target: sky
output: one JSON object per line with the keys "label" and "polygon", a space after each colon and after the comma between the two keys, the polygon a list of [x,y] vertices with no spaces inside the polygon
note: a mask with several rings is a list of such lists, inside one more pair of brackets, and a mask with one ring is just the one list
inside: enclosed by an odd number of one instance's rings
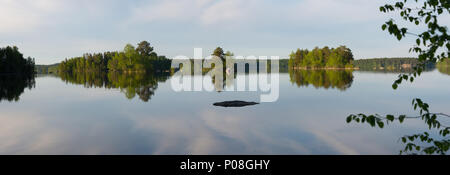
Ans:
{"label": "sky", "polygon": [[400,42],[381,29],[381,25],[393,16],[379,12],[379,6],[388,2],[383,0],[193,0],[90,0],[0,0],[0,47],[16,45],[25,56],[35,57],[37,64],[50,64],[87,53],[122,50],[127,43],[136,44],[143,40],[149,41],[159,55],[171,57],[182,55],[192,57],[194,48],[203,48],[204,55],[211,53],[214,48],[219,46],[238,55],[271,56],[279,56],[285,59],[295,48],[334,47],[345,45],[351,49],[356,59],[379,57],[401,57],[412,56],[408,51],[414,40],[408,38]]}

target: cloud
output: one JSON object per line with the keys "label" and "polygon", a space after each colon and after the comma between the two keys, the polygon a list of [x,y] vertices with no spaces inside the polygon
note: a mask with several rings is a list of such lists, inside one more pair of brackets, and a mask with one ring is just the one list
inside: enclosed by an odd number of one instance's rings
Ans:
{"label": "cloud", "polygon": [[130,21],[135,22],[178,22],[182,21],[204,26],[216,25],[220,24],[220,26],[242,24],[239,26],[246,25],[252,25],[257,28],[268,23],[272,24],[295,25],[300,21],[306,21],[310,25],[337,23],[341,23],[364,22],[379,19],[381,15],[373,15],[378,13],[378,6],[383,3],[370,0],[325,0],[321,1],[313,0],[305,0],[293,2],[280,2],[245,0],[178,0],[165,0],[163,1],[155,1],[133,8]]}
{"label": "cloud", "polygon": [[[219,45],[239,51],[241,49],[250,54],[268,53],[270,55],[286,56],[290,50],[300,47],[312,48],[317,45],[331,45],[346,44],[354,50],[356,58],[373,57],[382,52],[386,57],[392,54],[398,55],[404,51],[392,51],[393,45],[398,45],[397,41],[381,31],[379,26],[389,17],[381,15],[377,7],[385,2],[369,0],[303,0],[299,1],[239,0],[162,0],[142,1],[94,0],[0,0],[0,42],[1,46],[10,45],[17,45],[25,55],[35,57],[38,64],[49,64],[67,57],[80,56],[84,50],[92,51],[115,50],[121,44],[146,39],[165,47],[167,51],[159,54],[171,56],[190,53],[192,45],[201,45],[207,47],[213,47]],[[80,44],[79,40],[91,40],[100,42],[88,42]],[[190,50],[180,54],[180,50]],[[367,48],[380,51],[374,52]],[[87,49],[83,46],[92,47]]]}
{"label": "cloud", "polygon": [[45,19],[50,15],[63,10],[65,4],[63,1],[53,0],[2,0],[0,3],[0,19],[1,23],[0,28],[0,33],[26,32],[34,30],[38,27],[44,23]]}
{"label": "cloud", "polygon": [[383,2],[376,1],[370,0],[323,0],[319,1],[315,0],[305,0],[286,8],[288,12],[287,16],[295,20],[308,21],[315,21],[318,23],[324,23],[323,19],[327,21],[325,23],[340,23],[355,22],[368,21],[382,17],[379,15],[373,15],[379,13],[378,8]]}
{"label": "cloud", "polygon": [[[14,114],[7,113],[3,113],[0,117],[0,141],[1,139],[0,148],[0,153],[3,154],[35,154],[44,148],[52,147],[53,150],[58,150],[58,148],[54,147],[56,143],[64,138],[62,133],[57,130],[53,128],[49,129],[45,129],[44,122],[42,118],[38,117],[34,114],[29,112],[25,113],[23,112],[13,113]],[[39,135],[36,135],[36,132],[39,132]]]}
{"label": "cloud", "polygon": [[249,5],[253,3],[251,1],[233,0],[228,0],[226,1],[220,1],[212,5],[205,9],[203,13],[201,14],[200,18],[203,24],[220,24],[224,22],[230,22],[242,20],[248,16],[247,12],[251,10]]}
{"label": "cloud", "polygon": [[313,133],[316,137],[322,141],[330,147],[334,148],[335,150],[339,152],[339,154],[354,155],[358,154],[358,152],[350,146],[348,146],[345,142],[338,139],[339,138],[331,134],[317,130],[317,129],[308,130]]}
{"label": "cloud", "polygon": [[187,20],[191,20],[200,13],[199,10],[205,7],[205,5],[209,3],[209,0],[193,0],[195,1],[187,0],[164,0],[162,1],[152,2],[142,5],[133,7],[131,10],[132,16],[131,14],[130,21],[133,22],[151,22],[165,20],[180,21]]}
{"label": "cloud", "polygon": [[184,8],[183,7],[183,2],[187,2],[182,0],[180,4],[175,1],[163,1],[162,3],[158,4],[149,4],[145,6],[141,7],[138,7],[133,10],[132,20],[135,21],[140,21],[149,22],[157,20],[161,20],[174,19],[186,17],[187,15],[188,10]]}
{"label": "cloud", "polygon": [[78,22],[83,22],[84,25],[107,15],[111,16],[114,10],[111,6],[115,6],[110,1],[102,0],[81,0],[77,1],[65,0],[0,0],[0,33],[6,33],[12,35],[17,33],[30,32],[35,35],[39,35],[50,29],[58,29],[74,25]]}
{"label": "cloud", "polygon": [[35,28],[39,23],[39,15],[34,12],[28,10],[23,8],[15,1],[11,1],[5,0],[7,1],[0,1],[0,19],[1,23],[0,28],[0,33],[13,32],[19,32]]}
{"label": "cloud", "polygon": [[230,22],[241,21],[245,19],[253,4],[256,5],[254,0],[247,1],[239,0],[222,0],[218,1],[206,0],[165,0],[163,1],[151,2],[141,6],[133,8],[131,17],[129,21],[134,22],[138,22],[173,21],[171,22],[188,21],[194,23],[207,25],[218,24],[225,22]]}

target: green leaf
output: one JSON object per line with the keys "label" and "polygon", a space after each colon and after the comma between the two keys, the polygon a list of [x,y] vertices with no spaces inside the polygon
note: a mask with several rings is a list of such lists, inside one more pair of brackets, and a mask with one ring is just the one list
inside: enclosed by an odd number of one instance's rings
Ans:
{"label": "green leaf", "polygon": [[382,128],[384,127],[384,123],[380,121],[381,122],[377,122],[379,127]]}
{"label": "green leaf", "polygon": [[428,23],[430,21],[431,17],[432,16],[427,16],[425,20],[425,23]]}
{"label": "green leaf", "polygon": [[386,117],[389,121],[393,121],[395,119],[393,115],[387,115]]}
{"label": "green leaf", "polygon": [[399,118],[398,118],[400,123],[404,123],[403,122],[406,117],[405,115],[400,115]]}
{"label": "green leaf", "polygon": [[395,91],[398,87],[398,86],[395,82],[392,86],[392,87]]}
{"label": "green leaf", "polygon": [[352,116],[348,116],[350,117],[347,117],[346,122],[349,123],[352,121]]}
{"label": "green leaf", "polygon": [[401,31],[403,35],[407,32],[407,28],[402,28]]}

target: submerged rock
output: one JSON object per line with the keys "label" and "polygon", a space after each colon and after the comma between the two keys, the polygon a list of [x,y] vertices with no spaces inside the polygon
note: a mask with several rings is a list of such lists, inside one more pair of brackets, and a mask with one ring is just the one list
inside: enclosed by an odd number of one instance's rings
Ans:
{"label": "submerged rock", "polygon": [[255,105],[260,104],[256,102],[251,102],[239,101],[235,100],[237,101],[230,101],[218,102],[213,104],[214,106],[229,107],[241,107]]}

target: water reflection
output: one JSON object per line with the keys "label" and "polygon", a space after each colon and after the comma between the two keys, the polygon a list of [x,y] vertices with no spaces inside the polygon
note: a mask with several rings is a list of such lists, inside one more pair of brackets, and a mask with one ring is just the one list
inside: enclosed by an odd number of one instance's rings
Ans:
{"label": "water reflection", "polygon": [[316,88],[323,88],[327,89],[332,88],[336,88],[343,91],[351,87],[353,80],[353,72],[350,70],[290,70],[289,73],[291,82],[294,83],[299,87],[312,85]]}
{"label": "water reflection", "polygon": [[450,67],[448,66],[437,66],[438,71],[443,74],[450,75]]}
{"label": "water reflection", "polygon": [[[358,71],[363,72],[377,73],[392,74],[412,73],[414,73],[414,69],[412,68],[398,68],[394,69],[358,69]],[[427,65],[423,71],[424,72],[431,72],[435,70],[435,66],[433,65]]]}
{"label": "water reflection", "polygon": [[249,102],[237,100],[233,100],[235,101],[229,101],[217,102],[213,104],[214,106],[229,107],[240,107],[251,106],[259,104],[260,103],[254,102]]}
{"label": "water reflection", "polygon": [[18,101],[21,94],[24,93],[25,88],[31,89],[35,87],[35,80],[34,76],[14,75],[0,75],[0,102],[4,100],[10,101]]}
{"label": "water reflection", "polygon": [[158,74],[134,73],[123,73],[111,72],[107,73],[97,72],[79,72],[69,73],[66,72],[58,74],[60,78],[67,83],[77,84],[81,84],[86,88],[93,88],[120,89],[121,93],[122,91],[128,99],[133,99],[137,95],[143,102],[148,102],[154,94],[159,82],[165,82],[170,76],[170,74],[164,74],[166,73]]}
{"label": "water reflection", "polygon": [[[155,93],[159,83],[164,82],[170,78],[173,74],[167,73],[148,74],[144,73],[122,73],[112,72],[108,73],[102,72],[74,72],[72,73],[60,73],[54,76],[58,77],[66,83],[81,85],[86,88],[95,88],[118,89],[125,94],[126,98],[132,99],[138,96],[143,102],[148,102]],[[337,89],[344,91],[352,86],[354,77],[352,70],[289,70],[289,74],[290,82],[300,87],[307,87],[311,85],[317,89],[321,88],[326,89]],[[31,89],[35,87],[35,82],[34,77],[18,76],[0,75],[0,101],[4,100],[11,101],[18,101],[25,88]],[[223,69],[209,69],[202,72],[204,76],[211,77],[211,82],[216,92],[221,92],[228,88],[234,88],[238,74],[221,71]],[[360,70],[357,72],[382,73],[400,73],[396,71],[380,70],[377,71],[373,70],[368,71],[364,70]],[[450,75],[450,67],[442,67],[436,67],[439,72],[446,75]],[[239,76],[249,76],[253,78],[260,73],[251,73],[247,72]],[[406,69],[400,72],[406,73]],[[426,72],[428,72],[433,69],[427,69]],[[222,76],[224,78],[217,78]]]}
{"label": "water reflection", "polygon": [[[290,83],[297,74],[280,74],[280,99],[274,103],[267,103],[241,108],[214,107],[211,103],[239,99],[249,101],[259,99],[259,92],[183,92],[177,93],[171,90],[170,80],[164,82],[155,75],[107,74],[87,74],[65,75],[56,78],[47,76],[36,78],[36,87],[29,93],[23,93],[18,103],[1,103],[0,112],[0,154],[396,154],[404,145],[397,139],[407,133],[416,133],[418,128],[423,128],[423,122],[410,120],[401,125],[393,122],[391,127],[385,127],[381,133],[379,129],[367,129],[371,126],[345,123],[345,116],[351,113],[361,112],[374,113],[378,112],[391,113],[410,109],[410,97],[418,92],[424,97],[433,100],[433,110],[449,113],[448,102],[450,83],[446,83],[450,77],[436,72],[427,72],[410,88],[394,92],[390,86],[397,74],[378,74],[356,71],[351,74],[340,71],[337,75],[342,74],[355,81],[347,91],[326,90],[324,86],[304,86],[300,88]],[[121,90],[130,97],[139,98],[139,94],[151,94],[151,103],[144,103],[140,100],[132,101],[127,100],[122,93],[109,92]],[[333,79],[324,71],[315,71],[317,78],[327,79],[329,89],[334,84]],[[315,74],[309,72],[304,78]],[[203,82],[213,82],[209,79]],[[410,110],[411,115],[416,113]]]}

